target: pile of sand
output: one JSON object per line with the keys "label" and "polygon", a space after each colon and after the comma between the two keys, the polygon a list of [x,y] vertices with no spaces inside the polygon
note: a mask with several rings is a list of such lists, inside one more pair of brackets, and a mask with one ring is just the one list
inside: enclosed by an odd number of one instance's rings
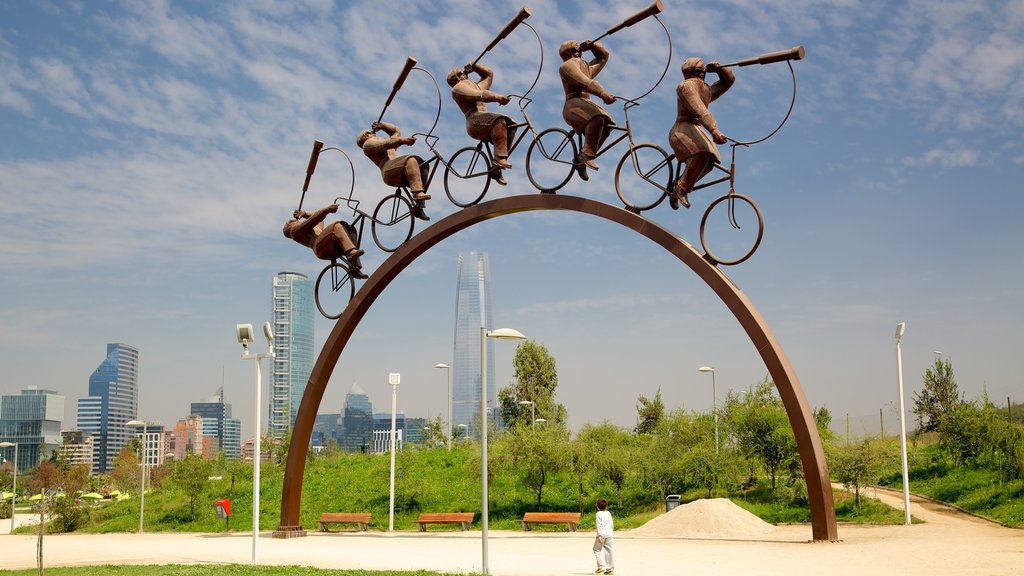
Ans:
{"label": "pile of sand", "polygon": [[697,500],[678,507],[651,520],[640,527],[629,532],[630,534],[650,538],[692,537],[696,538],[756,539],[775,532],[775,527],[735,504],[728,499],[718,498]]}

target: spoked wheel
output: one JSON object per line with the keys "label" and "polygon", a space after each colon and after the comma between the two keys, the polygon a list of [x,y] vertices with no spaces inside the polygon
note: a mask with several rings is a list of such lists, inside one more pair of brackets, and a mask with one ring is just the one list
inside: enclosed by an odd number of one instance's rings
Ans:
{"label": "spoked wheel", "polygon": [[576,145],[571,134],[560,128],[549,128],[539,133],[531,143],[527,153],[526,164],[527,174],[532,184],[542,192],[554,192],[564,186],[571,178],[575,169],[575,162],[577,155]]}
{"label": "spoked wheel", "polygon": [[491,180],[490,175],[491,165],[485,153],[477,147],[466,147],[459,150],[452,156],[444,173],[444,183],[446,193],[451,202],[460,207],[467,207],[478,203],[485,195]]}
{"label": "spoked wheel", "polygon": [[[758,248],[763,234],[763,218],[756,204],[749,198],[741,194],[729,193],[712,202],[703,215],[700,226],[700,242],[705,251],[705,258],[716,264],[733,265],[741,263],[748,259]],[[712,243],[718,248],[714,253],[710,247]]]}
{"label": "spoked wheel", "polygon": [[316,280],[315,289],[315,302],[318,309],[323,316],[329,319],[338,319],[355,293],[355,284],[350,269],[339,261],[335,261],[323,269]]}
{"label": "spoked wheel", "polygon": [[414,226],[414,217],[412,213],[412,204],[401,192],[397,192],[384,198],[380,201],[373,212],[371,230],[375,242],[380,249],[386,252],[394,252],[411,237]]}
{"label": "spoked wheel", "polygon": [[618,196],[628,210],[636,213],[656,207],[670,190],[673,180],[672,157],[656,144],[641,144],[633,146],[620,160],[615,173],[615,188]]}

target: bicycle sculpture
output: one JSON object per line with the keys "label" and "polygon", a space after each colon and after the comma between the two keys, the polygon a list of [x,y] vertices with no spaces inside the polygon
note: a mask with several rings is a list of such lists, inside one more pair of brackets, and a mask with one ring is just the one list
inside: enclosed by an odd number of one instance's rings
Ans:
{"label": "bicycle sculpture", "polygon": [[[315,302],[320,313],[330,319],[338,318],[355,292],[354,281],[368,277],[362,270],[360,258],[364,253],[361,247],[365,221],[369,217],[373,228],[387,225],[358,209],[359,202],[353,199],[355,172],[351,160],[344,151],[336,147],[324,148],[324,142],[314,141],[298,208],[293,212],[293,219],[284,225],[284,235],[305,246],[310,247],[318,258],[331,261],[318,275],[315,285]],[[303,211],[302,206],[321,153],[334,150],[342,154],[349,164],[351,175],[350,187],[347,195],[337,197],[331,204],[312,213]],[[324,221],[328,214],[336,213],[343,199],[354,216],[353,222],[337,221],[325,227]]]}
{"label": "bicycle sculpture", "polygon": [[[478,143],[457,150],[446,162],[437,149],[438,137],[432,134],[440,119],[441,94],[435,77],[408,56],[376,121],[358,135],[356,143],[381,172],[382,180],[396,190],[379,201],[371,214],[361,211],[353,198],[355,169],[345,151],[314,142],[298,207],[284,227],[284,235],[311,249],[317,258],[329,261],[316,279],[315,298],[318,309],[328,319],[338,319],[355,292],[355,280],[367,278],[360,261],[365,224],[368,219],[374,242],[384,252],[394,252],[412,237],[416,219],[429,220],[425,209],[431,183],[440,165],[444,165],[444,188],[451,203],[464,208],[481,202],[492,180],[504,186],[503,170],[513,167],[508,158],[529,134],[531,141],[524,160],[528,179],[541,193],[555,193],[576,174],[587,181],[587,169],[597,169],[595,160],[624,139],[630,144],[616,165],[615,191],[627,210],[637,214],[656,207],[667,197],[672,208],[689,207],[688,193],[728,181],[729,191],[711,202],[700,221],[700,240],[705,259],[714,264],[734,265],[747,260],[759,247],[764,229],[762,214],[752,198],[736,193],[736,148],[761,143],[777,133],[789,118],[796,100],[796,75],[791,61],[804,58],[802,46],[724,65],[689,57],[682,65],[683,80],[677,87],[677,116],[668,136],[672,155],[655,143],[635,143],[629,111],[661,84],[671,63],[672,38],[658,15],[663,7],[659,0],[591,40],[564,42],[558,51],[563,60],[560,71],[566,98],[562,116],[571,129],[551,128],[537,132],[526,110],[543,67],[543,45],[538,31],[525,20],[532,15],[526,6],[498,33],[475,60],[448,73],[453,98],[465,116],[467,133]],[[746,142],[724,136],[707,106],[730,88],[735,78],[730,68],[784,62],[789,66],[793,85],[792,99],[784,118],[767,136]],[[613,95],[595,80],[610,55],[599,40],[653,16],[665,33],[668,55],[661,75],[647,91],[632,99]],[[479,61],[522,24],[532,30],[539,46],[539,64],[536,77],[523,95],[503,95],[489,91],[495,74]],[[437,114],[429,132],[403,136],[398,126],[383,120],[386,112],[413,70],[423,71],[433,82],[437,96]],[[353,178],[347,194],[336,197],[333,203],[311,213],[301,209],[320,154],[329,150],[340,152],[348,163]],[[713,229],[740,230],[742,225],[756,224],[751,245],[730,241],[729,246],[742,245],[739,253],[727,257],[711,251]],[[487,111],[486,103],[506,104],[516,98],[524,121],[514,122],[509,116]],[[608,104],[622,100],[625,126],[617,125],[607,111],[590,99],[593,94]],[[396,149],[414,144],[420,137],[431,152],[426,159],[414,154],[398,155]],[[343,200],[354,218],[326,224],[329,215],[337,213]],[[730,143],[731,162],[726,168],[715,145]],[[722,174],[708,181],[699,182],[713,170]],[[711,85],[704,79],[709,71],[719,78]],[[586,51],[595,56],[589,63],[582,59]],[[479,81],[469,80],[469,74],[479,75]]]}
{"label": "bicycle sculpture", "polygon": [[[584,180],[590,179],[586,169],[598,169],[595,160],[624,139],[628,138],[632,149],[633,136],[628,114],[629,109],[639,104],[639,100],[651,93],[660,83],[667,72],[671,60],[672,46],[670,34],[657,15],[663,8],[659,0],[614,26],[596,39],[579,42],[571,40],[562,43],[558,51],[563,61],[559,71],[566,97],[562,117],[571,128],[571,132],[561,128],[549,128],[536,136],[527,153],[526,165],[528,177],[535,187],[543,193],[554,193],[568,183],[575,172]],[[667,38],[667,55],[665,67],[657,81],[644,93],[634,98],[619,98],[610,93],[593,78],[603,69],[610,52],[598,41],[624,28],[629,27],[653,16],[661,26]],[[626,127],[616,125],[608,112],[590,99],[591,95],[599,97],[607,104],[614,103],[617,98],[623,100]],[[583,61],[583,52],[589,52],[596,57],[589,62]],[[612,132],[623,132],[608,144],[604,144]]]}
{"label": "bicycle sculpture", "polygon": [[[462,148],[454,153],[447,164],[444,180],[447,197],[457,206],[466,207],[476,204],[484,197],[492,180],[502,186],[506,183],[501,171],[511,168],[508,158],[528,134],[536,138],[536,132],[525,108],[532,102],[528,96],[536,85],[543,67],[543,46],[539,33],[526,20],[532,13],[524,6],[520,11],[495,37],[474,61],[462,67],[452,69],[447,76],[447,82],[452,88],[452,98],[466,118],[467,134],[480,142],[476,146]],[[531,29],[537,40],[539,51],[539,66],[533,82],[523,95],[512,94],[502,95],[490,91],[494,72],[478,62],[500,42],[513,32],[521,24]],[[486,111],[486,102],[495,102],[506,106],[514,97],[525,120],[516,124],[509,116]],[[469,73],[476,73],[481,77],[477,83],[469,79]],[[516,139],[516,133],[523,127],[527,128]]]}
{"label": "bicycle sculpture", "polygon": [[[729,181],[729,191],[711,203],[702,216],[700,227],[700,240],[707,259],[714,264],[735,265],[747,260],[758,248],[763,235],[763,216],[753,199],[735,192],[736,149],[763,142],[778,132],[788,119],[796,101],[796,76],[791,61],[804,58],[804,48],[799,46],[788,50],[771,53],[725,65],[713,63],[706,66],[700,58],[688,58],[683,65],[684,80],[678,88],[677,120],[670,133],[670,142],[675,153],[675,163],[659,145],[641,144],[631,148],[630,153],[619,161],[615,176],[616,193],[627,209],[637,214],[655,207],[667,197],[675,210],[679,201],[689,208],[686,193]],[[732,85],[730,66],[743,67],[756,64],[761,65],[786,61],[792,76],[793,90],[790,105],[782,121],[767,135],[757,140],[743,141],[729,138],[720,132],[706,105]],[[756,233],[750,247],[739,251],[731,257],[716,255],[710,248],[709,236],[714,223],[724,221],[722,226],[738,230],[742,228],[736,204],[747,207],[746,216],[756,221]],[[731,158],[729,169],[723,165],[713,142],[721,143],[730,142]],[[704,84],[703,76],[706,71],[716,72],[721,80],[713,85]],[[713,169],[725,174],[708,182],[694,184]],[[628,157],[630,169],[623,170]],[[726,211],[714,211],[721,205]]]}

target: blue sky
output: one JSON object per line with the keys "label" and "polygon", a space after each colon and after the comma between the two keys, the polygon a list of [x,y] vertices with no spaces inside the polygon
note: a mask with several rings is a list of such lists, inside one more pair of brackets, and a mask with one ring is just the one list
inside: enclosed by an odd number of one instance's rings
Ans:
{"label": "blue sky", "polygon": [[[354,160],[356,197],[369,207],[388,192],[353,140],[376,117],[407,55],[442,80],[448,69],[472,60],[522,5],[514,2],[406,2],[400,14],[371,2],[54,2],[0,3],[0,225],[2,394],[35,385],[66,394],[68,427],[107,342],[125,342],[141,349],[142,417],[169,425],[223,383],[246,434],[252,431],[253,365],[240,360],[233,324],[269,319],[270,278],[281,269],[317,275],[322,265],[280,233],[297,204],[312,140],[344,148]],[[764,242],[750,261],[725,270],[763,314],[788,355],[813,406],[828,405],[840,430],[848,413],[853,431],[877,432],[880,408],[891,433],[896,415],[895,324],[907,321],[903,350],[908,400],[937,349],[950,357],[965,396],[1021,401],[1022,231],[1024,152],[1024,4],[1018,2],[734,1],[709,4],[667,0],[661,17],[673,38],[669,75],[632,115],[638,139],[666,146],[681,61],[691,55],[728,62],[803,44],[808,56],[797,64],[798,96],[792,118],[774,139],[739,152],[737,190],[757,200],[765,219]],[[389,406],[387,373],[402,372],[399,406],[412,416],[442,412],[446,375],[433,364],[451,361],[457,253],[474,248],[491,254],[496,326],[512,326],[549,348],[559,365],[559,396],[574,428],[587,421],[634,425],[636,397],[661,390],[668,407],[704,411],[712,404],[709,377],[695,369],[715,365],[720,397],[758,382],[767,372],[734,317],[692,273],[648,242],[610,224],[580,215],[537,213],[496,218],[450,238],[425,255],[395,281],[362,322],[334,373],[320,412],[337,412],[350,385],[358,383],[382,412]],[[594,38],[645,3],[530,1],[531,22],[543,39],[544,67],[529,111],[538,127],[562,126],[557,47],[562,40]],[[711,108],[725,134],[743,139],[760,137],[783,116],[792,89],[787,67],[778,65],[736,69],[736,86]],[[606,38],[612,59],[598,79],[612,93],[635,97],[655,82],[668,54],[663,32],[652,19]],[[522,93],[535,75],[540,55],[533,34],[521,27],[481,60],[496,70],[495,92]],[[438,103],[431,83],[417,71],[385,115],[408,132],[428,130]],[[645,214],[695,244],[702,211],[724,188],[695,192],[689,212],[661,207]],[[350,187],[348,168],[335,160],[319,166],[305,206],[322,206]],[[611,179],[622,148],[600,159],[601,169],[587,184],[574,179],[562,192],[618,204]],[[470,143],[456,108],[443,90],[439,149],[446,155]],[[523,168],[525,146],[513,154],[508,186],[487,196],[534,193]],[[512,344],[497,343],[497,384],[511,380]],[[428,209],[435,220],[454,211],[438,185]],[[370,248],[363,262],[371,272],[384,255]],[[318,349],[332,324],[317,319]]]}

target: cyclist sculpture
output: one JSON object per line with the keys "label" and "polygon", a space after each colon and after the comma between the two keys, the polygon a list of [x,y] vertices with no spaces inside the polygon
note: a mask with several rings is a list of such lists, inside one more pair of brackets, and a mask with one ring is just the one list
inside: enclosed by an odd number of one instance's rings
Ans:
{"label": "cyclist sculpture", "polygon": [[[494,148],[494,166],[499,169],[492,178],[500,185],[507,184],[500,171],[513,167],[508,161],[509,152],[508,143],[514,140],[515,130],[512,119],[505,115],[487,111],[486,102],[496,102],[502,105],[509,104],[510,97],[490,91],[494,76],[493,70],[481,63],[469,63],[465,67],[452,69],[447,76],[447,82],[452,88],[451,96],[466,118],[466,130],[469,136],[482,142],[490,142]],[[475,72],[481,77],[476,83],[468,78],[469,72]]]}
{"label": "cyclist sculpture", "polygon": [[356,229],[350,224],[339,220],[325,227],[324,221],[328,214],[336,213],[339,208],[338,204],[331,204],[312,213],[300,209],[293,212],[293,219],[284,224],[283,235],[312,249],[317,258],[330,261],[344,257],[349,264],[355,278],[364,279],[368,277],[362,270],[360,258],[365,252],[358,248],[353,238],[357,236]]}
{"label": "cyclist sculpture", "polygon": [[[604,108],[590,100],[590,94],[600,97],[605,104],[613,104],[616,98],[594,79],[607,63],[609,52],[602,44],[595,42],[578,42],[570,40],[560,44],[559,54],[563,61],[559,69],[559,73],[565,93],[565,103],[563,107],[563,119],[578,133],[583,133],[584,142],[581,152],[583,162],[578,169],[580,177],[584,180],[589,180],[585,167],[599,169],[595,161],[598,151],[610,132],[610,127],[615,125],[614,119]],[[582,58],[582,52],[591,52],[595,57],[588,62]]]}
{"label": "cyclist sculpture", "polygon": [[[727,138],[719,129],[715,119],[707,106],[727,91],[736,80],[733,72],[714,61],[707,64],[700,58],[692,57],[686,59],[681,67],[684,80],[676,87],[677,101],[676,121],[669,132],[669,143],[677,159],[685,164],[685,168],[669,195],[671,209],[678,209],[680,203],[687,208],[691,207],[687,195],[691,192],[696,182],[708,174],[721,159],[716,144],[726,144]],[[718,80],[710,85],[705,82],[706,71],[717,74]]]}
{"label": "cyclist sculpture", "polygon": [[[425,202],[431,198],[424,190],[424,182],[428,175],[428,169],[423,163],[422,159],[414,155],[397,156],[395,151],[399,146],[415,144],[415,137],[402,137],[398,126],[378,120],[372,124],[372,130],[363,130],[358,136],[356,142],[370,160],[379,167],[385,184],[398,187],[407,186],[412,194],[415,204],[412,212],[418,219],[429,220],[425,212]],[[374,133],[379,130],[386,133],[388,138],[379,137]]]}

